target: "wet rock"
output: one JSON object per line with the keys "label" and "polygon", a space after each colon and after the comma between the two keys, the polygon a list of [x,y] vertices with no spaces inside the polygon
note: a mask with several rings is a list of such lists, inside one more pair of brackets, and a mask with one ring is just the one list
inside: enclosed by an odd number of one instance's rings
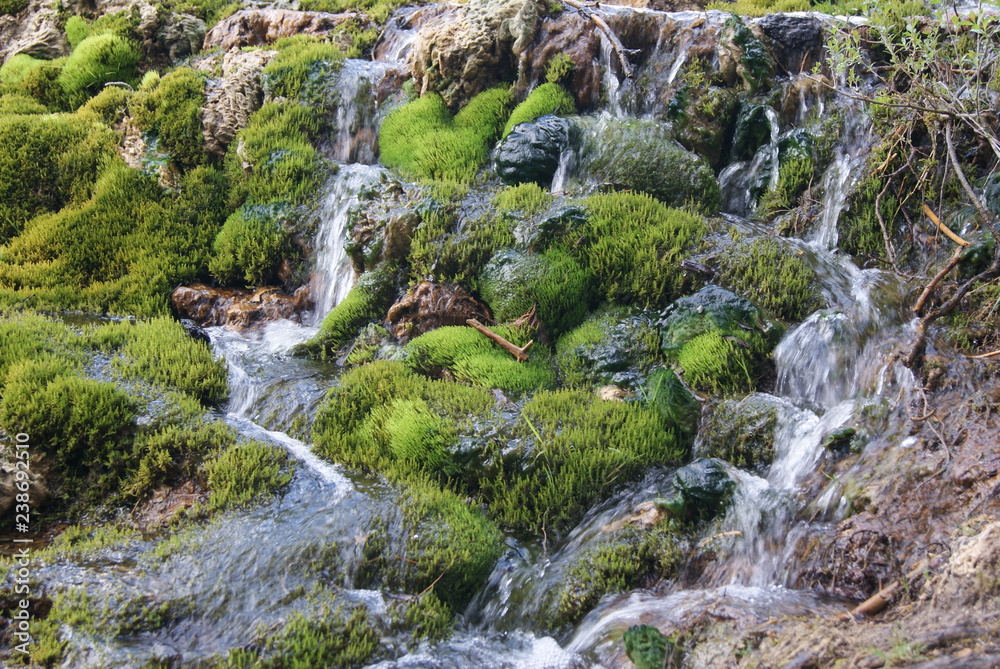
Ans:
{"label": "wet rock", "polygon": [[205,23],[200,19],[194,16],[172,12],[157,30],[156,39],[159,51],[168,63],[196,53],[200,51],[207,29]]}
{"label": "wet rock", "polygon": [[422,215],[411,206],[411,192],[399,181],[384,174],[377,188],[359,193],[359,204],[352,210],[349,223],[348,239],[345,250],[351,259],[355,270],[358,274],[386,263],[393,264],[406,258],[409,254],[412,234],[421,223]]}
{"label": "wet rock", "polygon": [[454,11],[455,7],[446,3],[437,3],[430,5],[397,9],[384,25],[381,36],[372,51],[372,60],[378,61],[401,62],[407,61],[417,35],[424,26],[444,13]]}
{"label": "wet rock", "polygon": [[520,221],[514,231],[515,238],[520,245],[532,251],[540,252],[548,248],[565,235],[586,222],[586,211],[579,207],[570,205],[558,208],[540,219],[530,218]]}
{"label": "wet rock", "polygon": [[662,312],[660,321],[662,344],[665,351],[671,351],[698,336],[715,329],[727,332],[752,331],[756,328],[765,329],[760,310],[748,300],[718,286],[708,285],[692,295],[678,299]]}
{"label": "wet rock", "polygon": [[[18,482],[23,486],[24,482],[19,480],[18,473],[17,460],[13,452],[8,451],[0,455],[0,517],[4,517],[14,508],[17,495],[26,492],[18,488]],[[27,474],[27,491],[32,509],[37,509],[50,497],[46,479],[40,470],[39,461],[35,460]]]}
{"label": "wet rock", "polygon": [[769,14],[755,23],[770,42],[775,59],[785,71],[794,74],[810,71],[819,56],[824,43],[824,22],[815,16],[783,14]]}
{"label": "wet rock", "polygon": [[531,123],[523,123],[516,126],[503,141],[498,151],[496,159],[496,169],[498,174],[505,183],[512,184],[531,182],[546,186],[550,183],[558,167],[561,154],[567,148],[569,141],[569,124],[565,119],[550,115],[545,115]]}
{"label": "wet rock", "polygon": [[900,567],[896,554],[901,541],[883,519],[869,512],[863,512],[845,520],[838,525],[833,539],[818,550],[807,555],[807,566],[800,575],[805,584],[832,596],[861,601],[873,595],[900,575]]}
{"label": "wet rock", "polygon": [[629,315],[620,311],[600,312],[590,317],[580,326],[565,336],[558,342],[556,360],[564,384],[574,387],[590,387],[601,385],[608,387],[623,386],[629,388],[641,386],[647,373],[660,358],[657,333],[650,319],[640,315]]}
{"label": "wet rock", "polygon": [[[995,602],[1000,589],[1000,522],[990,518],[989,522],[981,523],[977,533],[969,536],[959,532],[953,542],[951,555],[941,574],[930,583],[933,593],[932,604],[944,609],[957,610],[983,603]],[[966,533],[971,528],[966,526]]]}
{"label": "wet rock", "polygon": [[634,393],[615,385],[606,385],[597,389],[596,393],[603,401],[625,401],[630,398],[634,397]]}
{"label": "wet rock", "polygon": [[764,86],[774,74],[776,66],[773,58],[754,31],[737,16],[729,15],[719,35],[717,51],[720,75],[730,85],[741,84],[751,90],[756,90]]}
{"label": "wet rock", "polygon": [[245,52],[234,49],[225,54],[222,64],[223,78],[210,81],[206,91],[206,102],[202,110],[203,135],[209,152],[221,158],[237,133],[247,125],[250,115],[260,108],[263,102],[262,70],[277,51],[263,50]]}
{"label": "wet rock", "polygon": [[702,450],[705,456],[722,459],[737,467],[761,474],[765,472],[774,458],[775,433],[782,403],[771,395],[753,393],[740,400],[724,400],[715,405],[703,420],[699,438]]}
{"label": "wet rock", "polygon": [[682,89],[668,108],[668,113],[674,121],[678,140],[682,146],[706,159],[713,168],[719,168],[727,150],[726,140],[732,133],[738,107],[738,94],[734,89],[715,87],[700,90]]}
{"label": "wet rock", "polygon": [[589,109],[600,103],[601,70],[599,64],[601,39],[592,22],[576,12],[565,11],[554,17],[545,17],[540,21],[534,42],[519,56],[519,78],[515,89],[520,98],[527,94],[529,86],[544,80],[547,68],[552,58],[558,54],[564,54],[574,65],[566,88],[573,93],[579,109]]}
{"label": "wet rock", "polygon": [[441,15],[420,30],[411,55],[411,65],[416,86],[421,95],[431,92],[438,92],[450,108],[455,109],[474,96],[506,78],[512,78],[515,73],[515,52],[523,51],[530,42],[536,28],[537,16],[537,4],[532,0],[473,0]]}
{"label": "wet rock", "polygon": [[407,341],[419,335],[441,327],[453,325],[465,325],[467,320],[473,318],[483,322],[490,322],[492,318],[488,309],[461,286],[424,281],[419,284],[404,297],[390,307],[387,317],[391,333],[401,341]]}
{"label": "wet rock", "polygon": [[645,529],[650,529],[659,524],[659,522],[665,518],[667,514],[656,502],[649,501],[638,504],[628,516],[619,520],[604,526],[601,528],[603,532],[610,533],[616,532],[627,525],[631,525]]}
{"label": "wet rock", "polygon": [[733,160],[746,160],[752,158],[759,148],[770,142],[771,138],[771,122],[768,112],[774,113],[767,105],[747,104],[740,109],[736,122],[733,141]]}
{"label": "wet rock", "polygon": [[712,518],[725,508],[736,486],[736,482],[731,476],[725,463],[719,460],[710,458],[701,458],[677,470],[672,480],[676,495],[669,505],[670,511],[682,518],[690,520],[706,520]]}
{"label": "wet rock", "polygon": [[648,403],[659,411],[678,431],[681,435],[689,439],[693,437],[697,431],[702,407],[701,403],[681,381],[675,372],[669,369],[659,368],[650,373],[644,388],[644,395]]}
{"label": "wet rock", "polygon": [[254,290],[233,288],[214,288],[201,284],[176,288],[171,296],[171,304],[180,317],[187,318],[204,327],[225,325],[234,328],[245,328],[280,319],[298,319],[304,311],[312,306],[307,286],[302,286],[290,296],[275,288],[265,287]]}
{"label": "wet rock", "polygon": [[58,13],[54,7],[35,0],[17,16],[6,15],[0,16],[0,62],[4,62],[11,57],[21,53],[44,59],[54,59],[68,54],[70,49],[64,33]]}
{"label": "wet rock", "polygon": [[203,48],[207,50],[218,48],[226,50],[239,47],[268,45],[283,37],[303,34],[319,37],[327,37],[348,21],[357,21],[362,29],[372,27],[366,15],[352,12],[335,14],[331,13],[299,11],[286,9],[248,8],[239,11],[216,24],[205,36]]}

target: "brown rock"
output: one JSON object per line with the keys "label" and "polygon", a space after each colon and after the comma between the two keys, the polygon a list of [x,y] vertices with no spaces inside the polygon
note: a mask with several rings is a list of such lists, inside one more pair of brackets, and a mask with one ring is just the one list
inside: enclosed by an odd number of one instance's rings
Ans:
{"label": "brown rock", "polygon": [[150,531],[167,525],[181,512],[197,503],[206,503],[209,496],[206,490],[193,481],[188,481],[176,487],[162,486],[154,490],[150,498],[135,509],[132,515],[132,522],[142,531]]}
{"label": "brown rock", "polygon": [[270,50],[243,52],[235,48],[225,54],[222,65],[223,77],[210,83],[206,91],[206,102],[202,110],[203,135],[209,152],[222,157],[237,133],[247,125],[250,115],[260,108],[263,102],[262,70],[277,52]]}
{"label": "brown rock", "polygon": [[274,287],[265,287],[254,290],[234,288],[214,288],[200,284],[175,288],[171,296],[172,306],[181,317],[189,319],[202,326],[216,326],[223,325],[233,328],[245,328],[280,319],[298,320],[303,312],[312,306],[307,286],[301,286],[291,297]]}
{"label": "brown rock", "polygon": [[618,531],[627,525],[633,525],[645,529],[651,529],[661,521],[664,517],[665,513],[655,502],[647,501],[637,505],[627,517],[620,519],[602,527],[602,532],[611,533]]}
{"label": "brown rock", "polygon": [[576,12],[567,11],[554,18],[547,17],[541,21],[535,42],[521,54],[517,87],[519,94],[524,95],[533,82],[544,81],[548,64],[555,55],[563,53],[572,60],[574,67],[568,87],[573,93],[579,108],[584,109],[596,106],[600,100],[601,72],[599,62],[601,39],[592,22]]}
{"label": "brown rock", "polygon": [[[14,507],[16,496],[20,491],[17,487],[17,471],[16,460],[9,454],[5,454],[0,460],[0,517],[5,516]],[[49,493],[45,479],[38,466],[34,463],[27,475],[29,499],[32,509],[36,509],[48,499]]]}
{"label": "brown rock", "polygon": [[269,45],[279,38],[302,34],[323,37],[327,37],[347,21],[355,20],[361,23],[362,28],[370,27],[371,23],[366,15],[358,13],[343,13],[339,14],[278,9],[248,8],[239,11],[216,24],[206,35],[203,46],[205,50],[220,48],[227,50],[237,47]]}
{"label": "brown rock", "polygon": [[603,401],[625,401],[625,399],[635,396],[634,394],[616,385],[606,385],[597,389],[596,393]]}
{"label": "brown rock", "polygon": [[401,341],[406,341],[426,332],[445,326],[466,324],[466,320],[474,318],[483,321],[493,320],[489,310],[461,286],[434,283],[425,281],[420,283],[403,298],[390,308],[387,317],[392,334]]}

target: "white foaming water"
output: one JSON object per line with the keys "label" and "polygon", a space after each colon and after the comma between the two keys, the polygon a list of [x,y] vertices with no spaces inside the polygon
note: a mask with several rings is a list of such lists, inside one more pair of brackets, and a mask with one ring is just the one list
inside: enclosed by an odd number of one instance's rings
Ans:
{"label": "white foaming water", "polygon": [[315,306],[315,322],[317,323],[345,297],[352,287],[354,271],[350,260],[345,251],[346,236],[351,208],[357,204],[360,190],[376,183],[383,171],[382,167],[360,164],[341,165],[321,205],[319,228],[316,239],[315,268],[310,280],[310,290]]}
{"label": "white foaming water", "polygon": [[[720,187],[722,194],[722,208],[725,212],[742,216],[749,214],[756,207],[755,191],[773,189],[778,183],[779,170],[778,141],[780,130],[779,118],[773,109],[766,107],[764,112],[769,124],[769,142],[757,150],[751,160],[736,162],[723,169],[719,176]],[[767,188],[760,185],[766,169]]]}
{"label": "white foaming water", "polygon": [[870,123],[865,115],[856,112],[847,114],[843,134],[844,141],[837,147],[833,160],[822,179],[822,189],[824,193],[824,209],[815,234],[811,241],[820,250],[835,250],[838,242],[837,223],[845,207],[850,190],[864,166],[868,153]]}
{"label": "white foaming water", "polygon": [[248,436],[254,436],[260,439],[273,442],[281,445],[294,457],[328,484],[334,484],[342,493],[351,487],[350,482],[338,468],[318,458],[307,444],[291,437],[283,432],[268,430],[249,420],[231,413],[227,417],[228,422]]}

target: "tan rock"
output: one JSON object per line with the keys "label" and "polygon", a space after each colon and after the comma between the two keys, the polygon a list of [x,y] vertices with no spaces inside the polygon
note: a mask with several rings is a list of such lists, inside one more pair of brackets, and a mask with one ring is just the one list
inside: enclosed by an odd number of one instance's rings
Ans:
{"label": "tan rock", "polygon": [[60,26],[58,13],[52,4],[39,0],[33,0],[18,16],[0,15],[0,62],[4,62],[13,56],[22,53],[44,59],[54,59],[68,54],[70,50],[63,31]]}
{"label": "tan rock", "polygon": [[224,325],[231,328],[242,329],[281,319],[297,320],[312,305],[307,286],[302,286],[290,296],[274,287],[265,287],[254,290],[234,288],[213,288],[200,283],[189,286],[180,286],[171,294],[171,304],[180,317],[189,319],[202,326],[215,326]]}
{"label": "tan rock", "polygon": [[262,70],[277,52],[272,50],[243,52],[235,48],[225,54],[222,64],[223,78],[212,81],[206,89],[206,102],[202,110],[203,135],[209,152],[221,157],[238,132],[246,126],[250,116],[263,104]]}
{"label": "tan rock", "polygon": [[347,21],[354,20],[360,22],[363,27],[369,27],[370,21],[366,15],[358,13],[339,13],[311,12],[283,9],[248,8],[239,11],[216,24],[206,35],[203,46],[205,50],[220,48],[227,50],[237,47],[268,45],[274,43],[279,38],[302,34],[324,37],[328,36]]}

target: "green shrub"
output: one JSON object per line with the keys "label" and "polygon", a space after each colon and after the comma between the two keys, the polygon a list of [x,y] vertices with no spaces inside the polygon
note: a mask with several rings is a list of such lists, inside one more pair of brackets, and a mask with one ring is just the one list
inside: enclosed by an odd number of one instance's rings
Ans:
{"label": "green shrub", "polygon": [[679,265],[685,254],[697,247],[708,228],[700,216],[679,210],[668,208],[644,193],[611,193],[591,196],[584,202],[589,213],[586,224],[580,228],[579,255],[596,277],[600,293],[610,301],[631,303],[644,308],[661,307],[682,293],[688,280]]}
{"label": "green shrub", "polygon": [[140,51],[133,43],[116,35],[106,33],[86,38],[76,47],[64,64],[58,80],[72,106],[78,106],[108,82],[119,81],[134,84],[137,80],[136,68],[140,57]]}
{"label": "green shrub", "polygon": [[519,439],[518,466],[505,465],[503,473],[482,482],[484,495],[489,504],[491,515],[503,526],[521,531],[566,530],[580,519],[586,510],[613,489],[654,465],[677,463],[685,456],[688,444],[657,411],[637,403],[604,401],[587,392],[563,390],[539,393],[524,405],[513,435]]}
{"label": "green shrub", "polygon": [[244,206],[227,219],[213,244],[214,256],[209,264],[209,269],[216,278],[228,284],[241,282],[253,286],[265,285],[273,281],[280,263],[290,250],[288,236],[281,224],[269,216],[267,209]]}
{"label": "green shrub", "polygon": [[246,128],[239,132],[229,147],[226,158],[226,170],[231,182],[236,206],[246,201],[256,204],[266,204],[275,201],[303,204],[314,198],[323,177],[321,160],[311,141],[318,137],[320,125],[315,112],[294,102],[268,102],[252,115]]}
{"label": "green shrub", "polygon": [[74,199],[87,199],[103,162],[113,154],[118,139],[110,130],[97,128],[77,116],[58,115],[0,116],[0,235],[0,241],[4,241],[21,230],[29,219],[42,212],[59,210]]}
{"label": "green shrub", "polygon": [[201,122],[201,109],[205,103],[205,77],[191,68],[179,68],[160,79],[152,93],[144,96],[141,102],[133,105],[133,113],[142,128],[156,132],[175,163],[183,169],[190,169],[204,162],[206,158]]}
{"label": "green shrub", "polygon": [[715,212],[721,201],[721,191],[713,171],[704,159],[683,149],[674,140],[668,125],[654,121],[633,119],[632,120],[598,121],[587,136],[584,154],[587,158],[582,169],[593,179],[610,184],[620,189],[638,190],[649,194],[669,206],[692,206],[703,212]]}
{"label": "green shrub", "polygon": [[541,116],[552,114],[566,117],[576,112],[575,101],[572,95],[557,83],[550,82],[542,85],[533,90],[524,100],[514,108],[504,128],[503,134],[504,138],[520,123],[532,122]]}
{"label": "green shrub", "polygon": [[288,459],[286,451],[280,447],[254,442],[249,442],[224,452],[216,458],[206,461],[204,465],[205,474],[211,493],[208,504],[210,509],[218,510],[236,506],[245,506],[261,495],[275,491],[285,486],[291,481],[292,475],[287,469]]}
{"label": "green shrub", "polygon": [[348,294],[324,319],[317,333],[306,345],[306,350],[324,355],[335,352],[353,339],[364,326],[372,321],[383,320],[395,297],[395,286],[391,272],[386,269],[379,269],[362,275]]}
{"label": "green shrub", "polygon": [[800,321],[817,309],[823,306],[823,300],[816,286],[817,280],[816,273],[789,245],[769,236],[762,236],[749,241],[741,240],[719,258],[719,281],[728,286],[735,292],[745,295],[774,316],[789,321]]}
{"label": "green shrub", "polygon": [[506,213],[521,212],[526,215],[531,216],[537,215],[547,210],[554,199],[546,190],[533,182],[529,182],[505,188],[497,193],[492,201],[499,211]]}
{"label": "green shrub", "polygon": [[[339,71],[343,64],[344,55],[339,46],[333,43],[320,41],[312,36],[299,35],[293,37],[280,39],[274,45],[280,52],[264,67],[264,74],[269,78],[268,85],[271,94],[299,101],[312,107],[323,106],[320,92]],[[337,95],[333,104],[339,103],[339,95]]]}
{"label": "green shrub", "polygon": [[125,322],[103,326],[91,335],[92,341],[107,351],[120,351],[122,356],[113,362],[114,369],[125,378],[139,378],[174,389],[211,403],[223,402],[227,395],[227,367],[221,360],[215,360],[208,345],[189,336],[181,325],[169,317],[160,317],[137,324]]}
{"label": "green shrub", "polygon": [[[507,392],[522,393],[554,387],[555,377],[543,349],[531,349],[529,361],[521,363],[508,353],[475,329],[465,326],[449,326],[437,329],[419,336],[406,345],[407,365],[419,372],[435,375],[444,370],[451,372],[455,378],[488,388],[497,388]],[[520,328],[497,326],[493,330],[518,346],[524,346],[534,334],[530,328]]]}
{"label": "green shrub", "polygon": [[575,624],[607,594],[622,592],[648,586],[661,579],[674,577],[683,562],[683,555],[674,529],[668,524],[660,524],[650,529],[629,525],[609,536],[597,546],[586,550],[567,571],[555,597],[555,621],[558,625]]}
{"label": "green shrub", "polygon": [[509,112],[510,92],[504,88],[495,88],[476,95],[453,119],[440,96],[431,94],[408,103],[390,113],[382,123],[379,136],[379,145],[382,163],[400,170],[417,178],[448,182],[467,183],[471,181],[485,162]]}
{"label": "green shrub", "polygon": [[31,70],[44,65],[48,62],[47,61],[35,58],[27,54],[22,53],[10,57],[0,68],[0,83],[7,84],[14,84],[21,83]]}
{"label": "green shrub", "polygon": [[482,297],[489,304],[497,321],[502,322],[514,320],[526,313],[534,306],[547,335],[554,339],[580,323],[585,316],[591,301],[592,275],[565,251],[552,249],[540,255],[522,253],[515,251],[504,251],[494,256],[483,270],[479,280],[479,286]]}

